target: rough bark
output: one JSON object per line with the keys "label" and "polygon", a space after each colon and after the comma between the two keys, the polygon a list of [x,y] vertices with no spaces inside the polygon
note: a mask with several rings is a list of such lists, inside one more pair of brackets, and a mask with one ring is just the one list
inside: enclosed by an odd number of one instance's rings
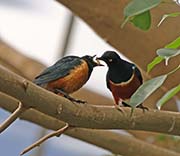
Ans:
{"label": "rough bark", "polygon": [[169,134],[180,135],[179,127],[180,129],[180,117],[179,113],[165,111],[151,110],[144,112],[140,109],[136,109],[132,117],[130,117],[130,112],[131,112],[130,108],[124,108],[125,114],[122,113],[116,109],[109,106],[104,107],[87,104],[81,105],[83,104],[75,104],[64,98],[56,95],[55,94],[37,86],[29,81],[6,69],[0,66],[0,91],[5,93],[16,98],[21,101],[25,108],[34,108],[41,112],[66,122],[73,126],[86,128],[107,129],[123,129],[142,130],[147,131],[160,132]]}
{"label": "rough bark", "polygon": [[[73,128],[75,129],[68,130],[64,133],[66,134],[73,137],[90,143],[108,150],[112,152],[112,153],[119,154],[126,156],[137,156],[146,154],[146,156],[157,156],[161,155],[172,156],[176,156],[180,155],[176,153],[168,150],[149,144],[129,136],[124,135],[117,133],[112,132],[103,130],[96,130],[80,128]],[[48,129],[56,130],[63,126],[65,124],[61,121],[46,115],[33,109],[29,110],[27,110],[21,117],[21,119],[27,120],[42,126]],[[12,112],[18,105],[18,101],[15,99],[4,94],[0,93],[0,97],[1,101],[0,106],[6,110],[10,111]],[[6,105],[2,104],[5,103]]]}
{"label": "rough bark", "polygon": [[[37,62],[37,61],[27,57],[22,54],[18,52],[14,49],[8,46],[7,45],[7,44],[1,41],[0,44],[0,54],[1,52],[0,58],[0,62],[11,70],[31,80],[35,77],[35,75],[45,68],[45,66],[40,63]],[[170,136],[165,136],[166,140],[166,143],[161,142],[163,141],[158,141],[156,138],[160,135],[158,134],[147,132],[143,132],[143,133],[139,131],[139,132],[133,130],[129,132],[138,138],[142,139],[147,141],[149,137],[150,138],[154,138],[154,140],[153,144],[157,144],[163,147],[165,147],[173,150],[178,151],[179,148],[176,146],[179,146],[179,142],[178,144],[176,140],[175,142]],[[81,89],[81,90],[75,93],[74,96],[81,99],[81,98],[84,99],[84,98],[89,102],[95,104],[105,105],[109,104],[113,105],[113,101],[108,98],[103,96],[98,93],[95,93],[87,89]],[[22,64],[28,64],[28,66],[22,66]],[[17,62],[16,60],[18,60],[18,64]],[[98,101],[96,100],[97,98],[98,100]]]}

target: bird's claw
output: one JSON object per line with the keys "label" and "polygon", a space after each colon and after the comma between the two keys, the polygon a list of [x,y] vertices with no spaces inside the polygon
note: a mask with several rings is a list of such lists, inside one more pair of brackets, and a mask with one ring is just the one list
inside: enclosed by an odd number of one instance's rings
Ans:
{"label": "bird's claw", "polygon": [[138,108],[139,108],[143,110],[143,113],[145,113],[145,111],[149,111],[149,108],[144,106],[142,104],[137,107]]}
{"label": "bird's claw", "polygon": [[84,104],[88,102],[83,100],[77,99],[72,98],[68,100],[70,100],[70,101],[82,104]]}
{"label": "bird's claw", "polygon": [[115,105],[115,108],[122,113],[125,114],[125,112],[122,108],[121,106],[117,105]]}
{"label": "bird's claw", "polygon": [[55,92],[57,94],[61,93],[59,94],[61,94],[66,98],[72,102],[80,103],[83,104],[87,103],[87,101],[76,99],[72,97],[65,92],[59,89],[56,89]]}
{"label": "bird's claw", "polygon": [[75,103],[84,104],[88,102],[83,100],[77,99],[76,99],[68,95],[69,96],[65,96],[67,99],[74,103],[75,101]]}

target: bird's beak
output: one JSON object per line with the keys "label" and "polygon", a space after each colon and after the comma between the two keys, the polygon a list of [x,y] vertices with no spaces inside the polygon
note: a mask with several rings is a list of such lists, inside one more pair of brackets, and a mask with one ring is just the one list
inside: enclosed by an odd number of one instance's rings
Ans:
{"label": "bird's beak", "polygon": [[99,62],[101,61],[99,61],[96,57],[95,61],[94,59],[96,56],[95,54],[93,57],[92,55],[93,61],[96,65],[97,66],[105,66]]}
{"label": "bird's beak", "polygon": [[100,63],[103,67],[104,65],[103,66],[100,62],[100,60],[104,61],[102,57],[96,57],[96,61],[99,62],[99,65]]}
{"label": "bird's beak", "polygon": [[96,60],[103,60],[103,58],[101,57],[96,57]]}

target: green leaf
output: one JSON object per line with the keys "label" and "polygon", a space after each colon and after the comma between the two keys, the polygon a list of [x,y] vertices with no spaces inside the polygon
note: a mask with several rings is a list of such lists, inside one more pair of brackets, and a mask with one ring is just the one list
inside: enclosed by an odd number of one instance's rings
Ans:
{"label": "green leaf", "polygon": [[180,63],[177,67],[168,73],[167,74],[168,76],[172,74],[180,69]]}
{"label": "green leaf", "polygon": [[161,48],[163,49],[158,49],[157,51],[157,55],[165,59],[165,64],[167,65],[168,64],[168,60],[171,58],[180,54],[180,50],[178,49],[173,49]]}
{"label": "green leaf", "polygon": [[170,90],[160,99],[159,100],[156,105],[159,110],[160,110],[163,105],[175,95],[179,92],[180,92],[180,83],[179,85],[175,87]]}
{"label": "green leaf", "polygon": [[172,74],[180,69],[180,65],[178,66],[174,69],[168,73],[167,74],[156,77],[145,82],[137,89],[135,93],[131,96],[130,100],[131,101],[127,104],[134,108],[141,104],[142,103],[143,103],[146,98],[147,98],[156,90],[163,84],[167,77],[168,76],[171,74]]}
{"label": "green leaf", "polygon": [[176,17],[180,15],[180,12],[175,12],[177,13],[172,13],[163,15],[162,19],[160,21],[157,26],[159,27],[166,18],[171,17]]}
{"label": "green leaf", "polygon": [[147,12],[144,12],[135,16],[133,17],[135,18],[131,18],[133,19],[129,21],[132,23],[137,27],[143,30],[148,30],[150,28],[151,24],[151,18],[150,11],[145,11]]}
{"label": "green leaf", "polygon": [[136,107],[142,103],[143,103],[146,98],[147,100],[147,96],[148,97],[156,90],[161,86],[166,79],[168,75],[161,75],[163,76],[159,76],[147,81],[138,88],[137,90],[132,96],[129,103],[130,106],[135,108]]}
{"label": "green leaf", "polygon": [[152,62],[150,62],[147,66],[147,72],[149,72],[153,69],[155,65],[160,64],[158,63],[162,62],[163,59],[165,59],[159,56],[158,56],[154,58]]}
{"label": "green leaf", "polygon": [[160,48],[162,49],[158,49],[157,52],[158,56],[165,58],[170,57],[172,57],[176,56],[180,54],[180,50],[178,49],[174,49]]}
{"label": "green leaf", "polygon": [[132,0],[124,9],[124,16],[128,18],[142,13],[151,9],[157,6],[162,0]]}
{"label": "green leaf", "polygon": [[[149,19],[150,17],[146,15],[141,16],[139,17],[135,17],[135,16],[143,13],[150,10],[151,9],[155,7],[159,4],[160,4],[162,0],[132,0],[124,9],[124,17],[125,17],[123,22],[121,26],[122,29],[124,26],[128,21],[133,19],[134,18],[138,18],[138,21],[140,20],[139,18],[143,18],[143,19],[147,18],[146,21],[149,21]],[[145,26],[144,25],[140,27],[138,23],[139,28],[143,27],[144,28]],[[135,27],[137,24],[136,22]],[[152,22],[148,22],[150,23]],[[146,31],[147,29],[146,27]],[[142,22],[142,19],[141,20]],[[146,26],[147,27],[147,25]]]}
{"label": "green leaf", "polygon": [[[158,56],[154,58],[154,60],[147,65],[147,72],[150,72],[154,67],[156,65],[163,61],[165,58],[163,57]],[[180,37],[177,38],[173,41],[165,46],[166,50],[167,48],[170,49],[178,49],[176,48],[180,47]]]}
{"label": "green leaf", "polygon": [[180,47],[180,37],[177,38],[173,41],[165,46],[165,48],[174,49],[178,49],[176,48]]}

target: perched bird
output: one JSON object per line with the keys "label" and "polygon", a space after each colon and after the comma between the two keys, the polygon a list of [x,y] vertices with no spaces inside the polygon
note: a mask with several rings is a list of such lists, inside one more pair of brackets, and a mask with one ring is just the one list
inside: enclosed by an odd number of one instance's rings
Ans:
{"label": "perched bird", "polygon": [[[106,51],[101,57],[97,58],[97,60],[101,60],[105,62],[106,63],[108,67],[108,71],[106,77],[106,81],[107,87],[112,93],[116,105],[114,106],[119,106],[119,104],[123,106],[129,106],[125,101],[129,99],[130,99],[133,94],[143,82],[142,76],[140,71],[136,66],[136,65],[126,61],[121,58],[116,52],[112,51]],[[141,105],[137,106],[143,109],[143,110],[148,108],[144,107],[141,103]]]}
{"label": "perched bird", "polygon": [[74,56],[67,56],[63,58],[58,61],[53,65],[47,68],[35,78],[33,82],[38,85],[48,90],[65,97],[72,101],[72,102],[85,103],[85,101],[75,99],[68,94],[70,94],[76,91],[82,87],[88,80],[89,79],[94,67],[99,66],[103,66],[98,62],[100,61],[95,61],[94,59],[96,55],[92,56],[86,55],[82,57]]}

